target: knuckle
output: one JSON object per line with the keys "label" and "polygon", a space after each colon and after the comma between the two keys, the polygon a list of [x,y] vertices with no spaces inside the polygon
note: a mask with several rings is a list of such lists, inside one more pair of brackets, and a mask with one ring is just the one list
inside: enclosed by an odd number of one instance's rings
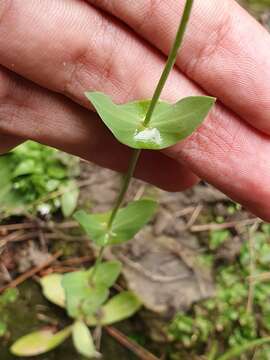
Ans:
{"label": "knuckle", "polygon": [[192,60],[191,60],[186,64],[184,66],[184,72],[189,76],[194,76],[201,71],[201,66],[206,62],[209,64],[218,56],[220,52],[224,50],[224,47],[227,42],[226,40],[230,33],[232,25],[232,18],[231,13],[228,9],[228,11],[223,11],[221,16],[215,20],[215,22],[212,26],[211,33],[207,41],[203,41],[193,54]]}
{"label": "knuckle", "polygon": [[[86,64],[87,53],[87,49],[85,48],[81,48],[81,49],[74,51],[72,55],[71,54],[71,59],[63,82],[62,87],[60,90],[63,94],[72,97],[76,96],[76,90],[78,82],[81,86],[81,79],[82,67],[83,69],[85,62]],[[65,63],[65,67],[67,67],[66,61]]]}
{"label": "knuckle", "polygon": [[106,91],[106,89],[118,88],[118,90],[125,86],[126,80],[126,71],[129,70],[118,65],[123,61],[122,50],[126,43],[127,37],[121,29],[115,27],[106,19],[100,17],[98,19],[95,33],[88,43],[83,44],[77,49],[72,51],[67,69],[67,74],[61,91],[68,96],[73,98],[78,96],[78,92],[82,94],[85,90]]}

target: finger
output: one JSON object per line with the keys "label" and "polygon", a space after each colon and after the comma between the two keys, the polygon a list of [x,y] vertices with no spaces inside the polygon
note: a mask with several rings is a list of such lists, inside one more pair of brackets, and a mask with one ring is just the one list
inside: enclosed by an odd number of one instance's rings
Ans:
{"label": "finger", "polygon": [[[178,59],[177,64],[180,69],[209,93],[217,97],[225,104],[253,126],[270,134],[270,37],[266,30],[233,0],[222,1],[218,0],[195,0],[194,5],[190,26],[189,24],[183,49]],[[135,31],[164,53],[168,53],[174,37],[185,1],[171,0],[157,1],[149,0],[88,0],[88,2],[107,11],[125,22]]]}
{"label": "finger", "polygon": [[200,129],[196,132],[188,139],[165,151],[165,153],[175,159],[187,164],[193,172],[203,179],[205,179],[225,193],[230,197],[243,205],[252,212],[266,221],[270,221],[270,208],[269,204],[270,196],[270,163],[269,159],[270,145],[269,137],[261,132],[255,130],[248,124],[244,124],[233,114],[226,110],[222,110],[217,106]]}
{"label": "finger", "polygon": [[[39,0],[29,0],[25,2],[18,0],[1,0],[0,5],[0,45],[0,64],[28,79],[51,90],[67,95],[84,106],[90,106],[83,93],[87,90],[103,91],[109,94],[113,94],[116,100],[123,101],[123,93],[127,99],[133,99],[137,97],[148,97],[152,95],[153,87],[157,81],[164,63],[164,58],[154,51],[123,26],[102,14],[97,10],[82,1],[72,0]],[[185,87],[190,82],[183,77],[176,76],[170,78],[170,83],[167,87],[167,95],[171,99],[175,93],[173,89]],[[149,80],[145,82],[147,73]],[[190,93],[194,93],[194,87]]]}
{"label": "finger", "polygon": [[[106,167],[123,172],[127,167],[131,152],[124,146],[118,143],[104,126],[96,114],[77,105],[61,96],[54,94],[24,80],[0,67],[0,132],[10,137],[15,136],[24,139],[31,139],[52,146],[56,147]],[[137,176],[162,188],[172,191],[181,191],[197,183],[198,178],[189,171],[186,167],[162,154],[157,152],[145,152],[142,157],[137,169]],[[16,145],[7,137],[1,136],[9,140],[9,146]]]}
{"label": "finger", "polygon": [[[83,91],[88,90],[101,90],[113,96],[115,101],[125,101],[125,99],[150,97],[164,65],[164,59],[131,33],[123,26],[103,15],[85,3],[71,0],[29,1],[23,3],[18,0],[13,0],[11,9],[5,11],[0,30],[0,60],[21,74],[57,91],[67,93],[77,101],[83,102]],[[261,216],[270,217],[270,195],[268,187],[265,187],[265,178],[269,182],[270,160],[265,158],[265,154],[269,153],[268,141],[260,141],[262,135],[256,132],[246,131],[247,126],[239,119],[218,106],[212,117],[205,122],[205,130],[201,136],[207,139],[207,146],[201,141],[200,128],[195,136],[194,148],[187,160],[191,162],[191,166],[198,171],[202,171],[200,163],[204,164],[204,179],[212,183],[235,199],[243,202]],[[190,81],[175,70],[170,78],[163,97],[171,101],[200,91]],[[223,144],[231,144],[230,156],[226,156],[224,161],[220,162],[220,154]],[[256,159],[251,148],[254,143],[258,143]],[[174,158],[181,162],[181,153],[176,151]],[[236,170],[238,165],[246,169],[239,174]],[[241,136],[242,132],[247,135],[244,142]],[[256,191],[253,190],[257,183]],[[230,172],[233,167],[234,173]],[[224,129],[223,124],[227,125]]]}

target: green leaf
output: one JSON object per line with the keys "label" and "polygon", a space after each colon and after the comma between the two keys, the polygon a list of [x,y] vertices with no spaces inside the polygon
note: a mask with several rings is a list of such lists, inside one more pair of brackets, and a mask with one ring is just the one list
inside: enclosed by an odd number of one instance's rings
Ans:
{"label": "green leaf", "polygon": [[83,321],[78,321],[74,324],[72,332],[73,338],[73,342],[76,349],[80,354],[88,358],[95,358],[99,357],[99,353],[96,351],[93,339],[91,335],[90,331]]}
{"label": "green leaf", "polygon": [[75,210],[77,206],[79,195],[79,190],[77,186],[76,188],[76,183],[72,181],[68,184],[68,186],[69,190],[64,193],[61,197],[61,207],[63,215],[67,218],[71,216]]}
{"label": "green leaf", "polygon": [[92,241],[96,243],[97,245],[102,246],[108,243],[107,226],[108,221],[110,216],[110,213],[97,214],[89,214],[84,211],[80,210],[82,211],[77,211],[74,215],[75,220],[77,220],[84,230],[90,237]]}
{"label": "green leaf", "polygon": [[40,283],[42,287],[43,293],[46,298],[53,303],[63,308],[65,308],[65,293],[62,284],[63,275],[55,273],[44,277],[41,279]]}
{"label": "green leaf", "polygon": [[86,233],[90,236],[91,240],[100,246],[120,244],[133,238],[136,233],[151,219],[157,207],[157,203],[152,200],[140,200],[129,203],[126,207],[119,210],[115,218],[110,233],[107,229],[107,223],[111,213],[95,214],[92,215],[82,211],[75,213],[75,218],[84,229]]}
{"label": "green leaf", "polygon": [[81,315],[81,306],[82,302],[86,299],[89,294],[88,290],[89,286],[87,273],[84,271],[78,271],[69,273],[63,275],[62,281],[62,285],[64,289],[66,301],[66,304],[69,316],[76,318]]}
{"label": "green leaf", "polygon": [[[118,261],[107,261],[109,262],[104,262],[98,265],[98,266],[93,277],[93,282],[96,284],[100,284],[108,288],[110,288],[115,283],[121,272],[122,266],[120,262]],[[93,268],[92,267],[89,272],[90,275],[93,270]]]}
{"label": "green leaf", "polygon": [[241,355],[248,351],[252,350],[260,346],[270,343],[270,337],[266,337],[264,338],[258,339],[251,341],[239,346],[237,346],[231,349],[223,355],[218,358],[217,360],[228,360],[237,358]]}
{"label": "green leaf", "polygon": [[55,178],[61,180],[67,177],[68,173],[67,174],[67,169],[63,166],[58,163],[56,163],[48,167],[47,171],[49,176],[53,178]]}
{"label": "green leaf", "polygon": [[113,223],[110,244],[118,244],[126,241],[132,239],[139,230],[145,226],[152,217],[155,212],[157,208],[157,202],[152,200],[141,200],[137,201],[131,202],[124,208],[120,209]]}
{"label": "green leaf", "polygon": [[136,296],[131,292],[127,291],[119,294],[114,297],[105,304],[101,309],[100,313],[102,314],[99,320],[94,316],[87,318],[87,322],[89,326],[95,326],[99,323],[104,326],[119,322],[128,318],[134,315],[140,308],[142,304]]}
{"label": "green leaf", "polygon": [[6,334],[7,330],[7,324],[3,322],[0,320],[0,337],[2,337]]}
{"label": "green leaf", "polygon": [[[99,265],[92,279],[91,278],[93,267],[86,271],[79,271],[66,274],[60,278],[60,277],[52,275],[47,279],[43,279],[42,285],[44,290],[46,290],[46,295],[52,302],[57,303],[58,300],[60,303],[66,300],[66,304],[69,315],[74,318],[78,318],[88,316],[94,314],[109,297],[109,289],[115,282],[121,271],[121,265],[118,261],[103,262]],[[64,294],[56,295],[59,290],[59,283],[62,287]]]}
{"label": "green leaf", "polygon": [[89,290],[89,294],[87,298],[83,300],[82,306],[83,316],[88,316],[93,314],[97,312],[103,303],[108,299],[109,295],[109,291],[107,287],[103,285],[99,284],[98,284],[91,288]]}
{"label": "green leaf", "polygon": [[12,182],[12,175],[11,156],[9,155],[2,156],[4,155],[0,156],[0,199],[3,189],[4,188],[9,185],[11,186],[12,185],[11,180]]}
{"label": "green leaf", "polygon": [[13,182],[12,175],[13,169],[12,165],[13,165],[12,157],[9,153],[8,155],[0,156],[0,211],[8,212],[15,208],[20,206],[24,206],[24,202],[22,200],[18,195],[14,193],[13,188]]}
{"label": "green leaf", "polygon": [[76,318],[87,316],[96,312],[99,308],[107,299],[109,295],[108,288],[102,285],[91,286],[90,281],[90,276],[88,271],[78,271],[63,275],[62,285],[64,289],[65,293],[66,300],[66,304],[69,316]]}
{"label": "green leaf", "polygon": [[216,230],[211,232],[209,242],[209,246],[211,250],[215,250],[221,246],[230,236],[230,232],[227,230]]}
{"label": "green leaf", "polygon": [[20,356],[34,356],[38,355],[43,354],[52,350],[57,347],[67,339],[71,334],[71,327],[69,327],[55,334],[50,330],[43,330],[31,333],[21,338],[13,344],[10,350],[13,355]]}
{"label": "green leaf", "polygon": [[6,290],[5,290],[3,294],[0,297],[0,306],[3,305],[5,305],[13,303],[18,299],[19,295],[19,290],[16,288],[10,288]]}
{"label": "green leaf", "polygon": [[86,233],[94,243],[100,246],[106,245],[108,243],[107,226],[108,221],[110,216],[110,213],[97,214],[89,214],[86,212],[82,210],[75,212],[74,217],[82,227]]}
{"label": "green leaf", "polygon": [[86,96],[90,101],[105,124],[120,142],[132,148],[158,150],[166,148],[173,145],[191,135],[202,122],[205,118],[215,103],[215,98],[204,96],[198,96],[188,97],[181,100],[174,104],[165,103],[160,101],[157,105],[153,115],[149,126],[144,127],[143,123],[151,100],[137,101],[122,105],[115,105],[110,98],[104,94],[99,92],[87,92]]}
{"label": "green leaf", "polygon": [[13,173],[13,177],[16,177],[24,175],[32,174],[36,172],[36,162],[32,159],[27,159],[23,161],[19,163],[19,164],[16,168]]}

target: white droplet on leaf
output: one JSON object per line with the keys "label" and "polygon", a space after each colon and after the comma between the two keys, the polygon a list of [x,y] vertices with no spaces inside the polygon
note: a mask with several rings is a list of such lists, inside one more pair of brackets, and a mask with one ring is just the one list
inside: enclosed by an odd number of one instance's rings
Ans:
{"label": "white droplet on leaf", "polygon": [[137,141],[143,142],[145,143],[149,143],[149,142],[160,145],[162,143],[162,139],[159,130],[156,128],[147,128],[143,130],[138,132],[134,135],[134,139]]}

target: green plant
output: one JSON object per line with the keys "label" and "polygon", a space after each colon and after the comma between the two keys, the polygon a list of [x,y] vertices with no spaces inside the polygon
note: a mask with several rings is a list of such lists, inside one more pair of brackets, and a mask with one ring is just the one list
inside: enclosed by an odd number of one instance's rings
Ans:
{"label": "green plant", "polygon": [[[137,101],[121,105],[117,105],[105,94],[94,92],[87,92],[86,95],[105,124],[111,131],[118,141],[134,149],[124,180],[115,204],[112,210],[105,213],[89,214],[84,211],[80,211],[75,214],[75,218],[99,249],[99,254],[93,268],[88,271],[80,271],[65,275],[61,281],[59,274],[53,281],[61,282],[65,296],[65,303],[69,316],[75,319],[75,324],[69,328],[55,335],[47,333],[36,333],[19,340],[12,348],[13,353],[21,355],[31,339],[34,343],[37,337],[39,343],[44,339],[45,345],[42,349],[49,350],[56,346],[72,333],[75,346],[79,352],[88,357],[96,356],[96,351],[87,325],[103,326],[121,319],[124,312],[128,315],[138,308],[138,301],[128,292],[120,294],[104,305],[109,295],[109,287],[113,284],[120,272],[119,264],[102,262],[104,250],[108,246],[121,244],[133,238],[136,233],[150,220],[156,209],[157,205],[155,201],[147,199],[132,202],[123,208],[122,205],[141,153],[142,149],[160,150],[173,145],[189,136],[202,122],[214,105],[215,99],[207,96],[195,96],[182,99],[174,104],[170,104],[160,100],[162,91],[176,60],[192,10],[193,0],[186,0],[184,11],[177,32],[176,37],[164,69],[153,96],[151,100]],[[49,291],[44,291],[47,296]]]}
{"label": "green plant", "polygon": [[186,98],[174,104],[169,104],[159,100],[164,86],[176,60],[177,54],[182,42],[192,9],[193,0],[187,0],[184,11],[177,33],[176,37],[163,72],[153,96],[151,100],[137,101],[121,105],[114,104],[109,97],[101,93],[86,93],[87,97],[95,108],[103,121],[117,139],[124,144],[134,149],[133,154],[118,197],[112,211],[101,214],[88,214],[82,210],[74,216],[82,226],[93,242],[100,247],[100,254],[97,260],[96,267],[98,267],[105,246],[121,243],[131,239],[144,225],[155,211],[156,205],[152,200],[143,200],[134,202],[125,207],[121,207],[142,150],[146,149],[159,150],[175,144],[189,135],[200,125],[214,104],[215,99],[210,97],[195,96]]}
{"label": "green plant", "polygon": [[78,174],[77,160],[52,148],[46,147],[34,142],[28,141],[18,147],[10,153],[0,157],[0,211],[7,215],[25,213],[25,208],[30,212],[45,214],[51,213],[61,208],[63,214],[67,217],[71,215],[76,208],[79,192],[75,178]]}
{"label": "green plant", "polygon": [[[215,269],[216,277],[216,293],[214,297],[194,305],[192,310],[189,314],[181,313],[177,314],[168,329],[171,338],[185,349],[192,349],[204,355],[209,348],[217,347],[215,354],[211,359],[233,359],[260,346],[254,359],[267,360],[270,356],[269,336],[270,326],[270,291],[269,276],[270,255],[269,234],[269,224],[263,224],[261,230],[253,234],[255,271],[253,275],[253,279],[249,279],[250,273],[250,250],[247,242],[242,245],[239,257],[233,264],[228,263],[220,265]],[[247,306],[250,289],[250,281],[253,281],[253,311],[248,311]],[[214,251],[218,251],[215,245],[214,249],[209,242],[209,255]],[[221,238],[229,235],[222,232],[213,232]],[[211,233],[209,239],[214,239]]]}
{"label": "green plant", "polygon": [[211,250],[214,250],[218,248],[229,238],[230,234],[231,233],[227,230],[219,230],[215,231],[212,231],[210,235],[209,242],[209,246]]}
{"label": "green plant", "polygon": [[33,356],[42,354],[54,349],[72,336],[74,345],[78,352],[86,357],[92,358],[98,356],[89,327],[102,326],[110,325],[130,317],[141,307],[141,303],[131,292],[127,291],[118,294],[109,299],[110,289],[115,283],[121,272],[121,264],[115,261],[101,263],[94,273],[94,267],[87,270],[82,270],[65,274],[65,275],[55,273],[41,278],[41,284],[44,296],[53,303],[65,309],[70,318],[73,319],[73,324],[56,333],[52,330],[47,328],[34,332],[23,337],[13,344],[11,351],[14,355],[21,356]]}
{"label": "green plant", "polygon": [[5,310],[8,305],[16,301],[17,298],[19,293],[17,289],[7,289],[0,297],[0,338],[6,335],[8,328],[7,321],[8,323],[8,316]]}

